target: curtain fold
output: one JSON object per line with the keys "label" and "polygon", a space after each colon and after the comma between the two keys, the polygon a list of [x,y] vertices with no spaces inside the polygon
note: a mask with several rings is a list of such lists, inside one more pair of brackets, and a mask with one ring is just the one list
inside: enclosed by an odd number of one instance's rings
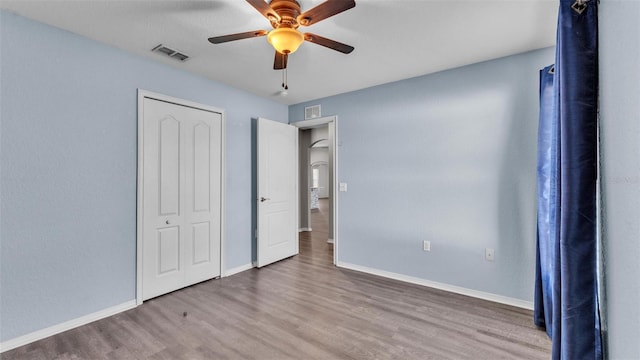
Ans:
{"label": "curtain fold", "polygon": [[597,1],[560,0],[556,49],[556,61],[553,75],[547,67],[541,71],[539,140],[538,159],[538,225],[534,322],[545,329],[552,340],[552,359],[602,359],[600,324],[597,296],[598,291],[596,213],[597,109],[598,80],[597,37]]}
{"label": "curtain fold", "polygon": [[[558,306],[560,302],[559,286],[555,285],[560,278],[559,247],[559,236],[557,224],[557,211],[559,207],[558,188],[558,168],[557,163],[559,152],[558,144],[559,128],[554,87],[554,77],[555,65],[550,65],[540,71],[540,108],[538,138],[538,158],[537,175],[538,209],[536,275],[536,291],[534,301],[534,321],[536,325],[545,329],[550,339],[554,331],[554,325],[559,325],[554,320],[553,314],[559,312],[560,308],[554,309],[554,305]],[[555,332],[559,334],[559,327]]]}

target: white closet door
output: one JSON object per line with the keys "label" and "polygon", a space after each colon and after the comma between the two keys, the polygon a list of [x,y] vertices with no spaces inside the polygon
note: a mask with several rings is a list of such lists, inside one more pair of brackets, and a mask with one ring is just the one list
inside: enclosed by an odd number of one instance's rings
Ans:
{"label": "white closet door", "polygon": [[221,204],[221,158],[222,114],[152,99],[145,98],[143,106],[143,222],[142,291],[144,300],[202,281],[220,276]]}

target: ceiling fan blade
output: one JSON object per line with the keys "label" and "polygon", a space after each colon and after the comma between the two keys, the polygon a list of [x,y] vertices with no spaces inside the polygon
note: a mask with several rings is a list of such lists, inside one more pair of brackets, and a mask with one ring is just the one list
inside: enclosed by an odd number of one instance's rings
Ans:
{"label": "ceiling fan blade", "polygon": [[297,21],[300,25],[307,26],[311,25],[330,17],[352,8],[356,6],[355,0],[328,0],[319,5],[301,14],[297,17]]}
{"label": "ceiling fan blade", "polygon": [[286,69],[287,65],[288,58],[288,54],[283,54],[277,51],[275,53],[274,66],[274,70],[279,70]]}
{"label": "ceiling fan blade", "polygon": [[304,36],[305,40],[337,51],[347,54],[351,53],[354,49],[354,47],[326,38],[310,33],[305,33]]}
{"label": "ceiling fan blade", "polygon": [[209,37],[208,41],[214,44],[218,44],[227,42],[249,38],[258,37],[266,35],[269,32],[265,30],[257,30],[248,32],[232,34],[228,35],[213,37]]}
{"label": "ceiling fan blade", "polygon": [[250,4],[257,10],[266,18],[271,22],[280,22],[281,19],[277,12],[275,12],[271,6],[263,0],[245,0]]}

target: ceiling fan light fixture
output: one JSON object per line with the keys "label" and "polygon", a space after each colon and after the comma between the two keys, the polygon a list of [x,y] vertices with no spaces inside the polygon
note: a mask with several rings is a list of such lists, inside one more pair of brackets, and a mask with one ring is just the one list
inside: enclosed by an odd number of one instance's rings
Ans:
{"label": "ceiling fan light fixture", "polygon": [[287,27],[281,27],[273,30],[268,33],[267,38],[268,42],[275,48],[275,50],[283,54],[290,54],[296,51],[301,44],[304,40],[304,36],[302,33],[295,29]]}

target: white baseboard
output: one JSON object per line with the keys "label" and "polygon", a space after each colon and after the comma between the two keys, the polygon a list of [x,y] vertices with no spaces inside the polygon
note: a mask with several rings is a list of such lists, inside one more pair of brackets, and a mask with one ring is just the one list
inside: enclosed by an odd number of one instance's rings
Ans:
{"label": "white baseboard", "polygon": [[337,262],[336,266],[344,268],[405,282],[437,289],[499,303],[526,309],[533,310],[534,306],[532,302],[522,300],[480,291],[443,283],[436,282],[424,279],[396,273],[375,269],[353,264],[341,262]]}
{"label": "white baseboard", "polygon": [[312,230],[312,228],[308,227],[304,228],[300,228],[299,231],[300,232],[311,232]]}
{"label": "white baseboard", "polygon": [[8,340],[4,342],[0,343],[0,353],[40,340],[89,323],[117,314],[136,307],[136,300],[132,300],[127,302],[108,308],[71,320],[43,329]]}
{"label": "white baseboard", "polygon": [[249,270],[255,267],[256,266],[252,263],[247,263],[249,264],[242,265],[231,269],[227,269],[222,277],[226,277],[234,275],[241,272]]}
{"label": "white baseboard", "polygon": [[327,243],[329,243],[333,244],[334,243],[334,239],[329,238],[327,241]]}

